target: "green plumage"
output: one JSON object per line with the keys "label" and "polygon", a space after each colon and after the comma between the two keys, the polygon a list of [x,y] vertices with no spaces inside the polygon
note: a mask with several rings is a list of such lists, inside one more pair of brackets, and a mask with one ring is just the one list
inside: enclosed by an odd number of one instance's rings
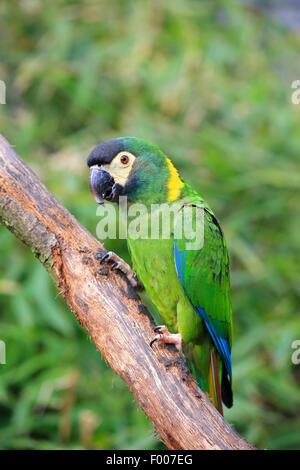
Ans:
{"label": "green plumage", "polygon": [[[223,233],[211,209],[193,189],[181,179],[170,161],[156,146],[145,141],[131,137],[111,140],[106,144],[113,156],[113,148],[131,153],[136,157],[122,193],[127,196],[129,206],[133,203],[142,203],[150,209],[153,204],[169,204],[180,203],[180,212],[187,206],[192,208],[192,221],[196,218],[197,211],[202,210],[204,215],[204,244],[200,249],[186,250],[188,240],[175,233],[174,221],[171,217],[171,237],[163,240],[160,226],[158,238],[136,239],[128,234],[128,245],[132,259],[133,267],[164,322],[171,332],[181,334],[183,341],[183,351],[200,386],[208,395],[215,406],[222,412],[221,393],[218,389],[218,381],[222,383],[222,399],[227,406],[232,406],[231,374],[232,316],[230,298],[229,261]],[[92,155],[91,162],[96,159]]]}
{"label": "green plumage", "polygon": [[[185,205],[191,204],[205,208],[204,213],[204,243],[201,250],[187,250],[184,266],[182,270],[183,284],[180,282],[174,259],[174,235],[169,239],[128,239],[128,244],[132,259],[133,267],[164,322],[174,332],[179,332],[182,336],[184,344],[184,352],[202,389],[209,394],[212,401],[217,401],[209,385],[209,371],[211,364],[211,349],[217,354],[220,378],[223,382],[223,399],[229,406],[231,401],[229,386],[231,371],[231,362],[223,376],[224,359],[220,353],[204,321],[195,307],[199,307],[204,310],[216,336],[227,340],[230,355],[232,340],[232,315],[230,297],[229,262],[225,240],[221,229],[211,209],[203,200],[188,184],[184,183],[175,201],[184,200]],[[125,188],[129,202],[139,202],[149,206],[155,202],[174,204],[168,201],[168,183],[171,177],[165,155],[155,146],[134,138],[124,138],[125,148],[138,156],[137,163]],[[177,240],[178,250],[184,251],[187,239]]]}

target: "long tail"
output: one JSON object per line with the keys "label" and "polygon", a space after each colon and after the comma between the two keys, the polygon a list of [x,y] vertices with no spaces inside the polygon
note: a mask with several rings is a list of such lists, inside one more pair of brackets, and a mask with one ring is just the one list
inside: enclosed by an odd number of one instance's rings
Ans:
{"label": "long tail", "polygon": [[222,396],[221,391],[219,374],[217,358],[215,353],[212,348],[210,351],[210,357],[209,380],[209,397],[214,405],[218,410],[223,417]]}

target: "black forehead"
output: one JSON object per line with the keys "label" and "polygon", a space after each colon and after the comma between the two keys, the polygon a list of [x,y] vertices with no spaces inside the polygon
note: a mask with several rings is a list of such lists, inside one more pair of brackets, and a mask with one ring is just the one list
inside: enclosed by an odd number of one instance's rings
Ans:
{"label": "black forehead", "polygon": [[95,147],[89,155],[87,161],[88,167],[98,164],[110,163],[116,155],[120,152],[124,150],[124,145],[122,140],[117,139],[113,139],[102,143]]}

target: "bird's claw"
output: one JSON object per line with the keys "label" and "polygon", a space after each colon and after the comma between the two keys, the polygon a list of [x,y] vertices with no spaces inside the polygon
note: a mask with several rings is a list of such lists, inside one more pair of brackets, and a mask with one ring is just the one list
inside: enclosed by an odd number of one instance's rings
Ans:
{"label": "bird's claw", "polygon": [[153,331],[160,333],[158,334],[162,334],[166,333],[164,334],[170,335],[170,334],[166,326],[164,325],[158,325],[153,328]]}
{"label": "bird's claw", "polygon": [[160,335],[159,334],[157,335],[152,339],[150,343],[150,347],[152,348],[152,346],[154,343],[155,342],[159,339]]}
{"label": "bird's claw", "polygon": [[110,255],[109,254],[113,252],[107,252],[105,255],[104,254],[100,260],[100,264],[101,264],[105,261],[108,260]]}
{"label": "bird's claw", "polygon": [[118,262],[114,262],[111,266],[111,270],[118,269],[120,269],[120,263]]}
{"label": "bird's claw", "polygon": [[100,265],[104,262],[111,262],[112,264],[110,268],[112,270],[118,269],[124,273],[132,286],[136,287],[138,283],[137,282],[136,275],[132,270],[129,265],[113,252],[111,251],[110,251],[104,254],[100,260]]}
{"label": "bird's claw", "polygon": [[167,327],[164,325],[158,325],[160,326],[156,326],[153,330],[158,333],[151,341],[150,343],[150,347],[153,347],[152,346],[156,341],[165,343],[174,344],[178,351],[182,353],[182,338],[180,334],[173,334],[169,332]]}

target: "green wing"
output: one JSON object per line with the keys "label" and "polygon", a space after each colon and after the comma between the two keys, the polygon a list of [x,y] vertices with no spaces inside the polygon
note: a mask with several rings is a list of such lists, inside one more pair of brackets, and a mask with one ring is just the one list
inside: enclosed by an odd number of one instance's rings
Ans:
{"label": "green wing", "polygon": [[204,225],[203,229],[204,239],[202,249],[187,249],[188,238],[174,238],[174,250],[175,262],[178,276],[186,294],[194,308],[201,317],[220,355],[231,382],[232,378],[231,355],[232,333],[232,313],[230,299],[229,260],[225,240],[221,228],[212,211],[206,206],[192,204],[194,217],[196,217],[196,211],[202,210]]}

